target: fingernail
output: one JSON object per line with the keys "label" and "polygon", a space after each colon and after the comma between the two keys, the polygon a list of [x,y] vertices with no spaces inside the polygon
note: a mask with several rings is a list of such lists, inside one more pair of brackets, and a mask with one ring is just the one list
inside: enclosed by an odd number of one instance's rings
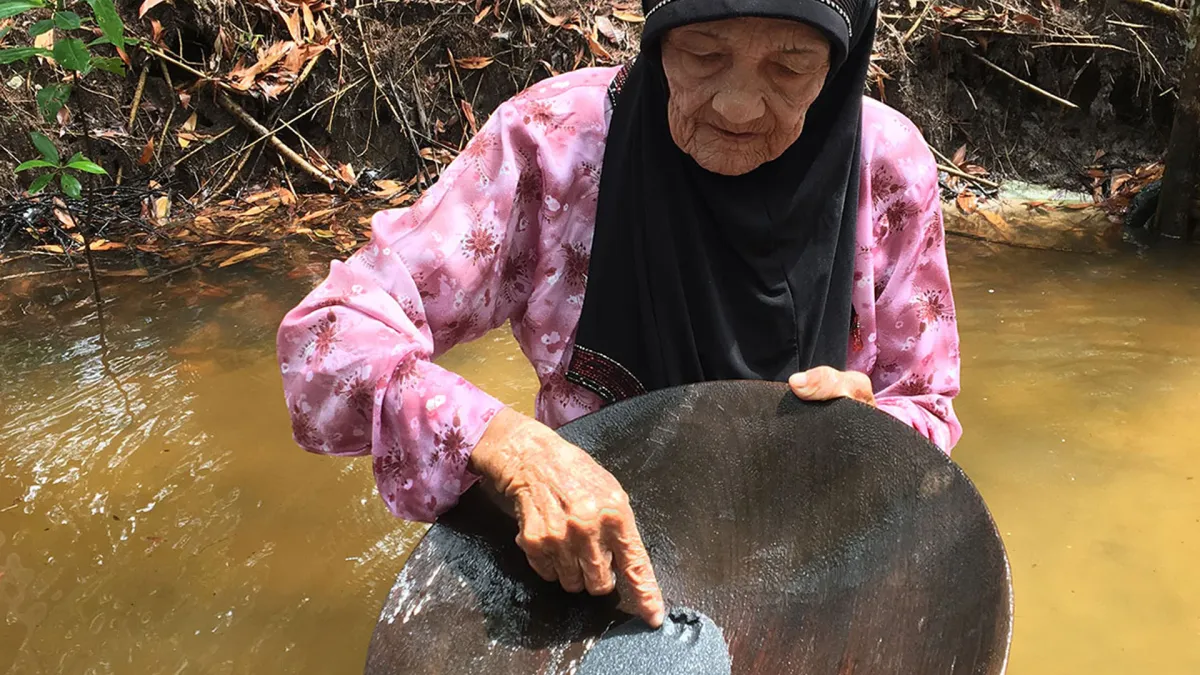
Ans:
{"label": "fingernail", "polygon": [[797,373],[790,376],[789,381],[790,385],[797,388],[804,387],[807,383],[807,375],[804,373]]}
{"label": "fingernail", "polygon": [[664,611],[660,609],[655,612],[652,616],[651,625],[656,628],[662,625],[664,621]]}

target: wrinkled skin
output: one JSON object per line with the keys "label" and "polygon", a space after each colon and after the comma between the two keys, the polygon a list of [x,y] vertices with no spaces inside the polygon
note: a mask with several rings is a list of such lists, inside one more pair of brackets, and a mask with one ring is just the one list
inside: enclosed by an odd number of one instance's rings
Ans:
{"label": "wrinkled skin", "polygon": [[[506,499],[518,522],[517,545],[524,551],[532,568],[546,581],[558,581],[567,592],[587,591],[596,596],[618,590],[623,608],[656,628],[662,624],[665,606],[648,555],[638,531],[628,496],[615,478],[584,451],[567,442],[541,423],[506,407],[493,418],[470,458],[469,469],[483,477],[488,486]],[[800,399],[817,401],[848,397],[874,406],[874,398],[869,378],[865,374],[821,367],[791,376],[789,386]]]}
{"label": "wrinkled skin", "polygon": [[830,68],[830,44],[819,30],[798,22],[779,19],[739,18],[684,26],[669,31],[662,41],[662,62],[669,88],[668,119],[674,142],[704,169],[722,175],[741,175],[779,157],[801,135],[807,111],[820,92]]}

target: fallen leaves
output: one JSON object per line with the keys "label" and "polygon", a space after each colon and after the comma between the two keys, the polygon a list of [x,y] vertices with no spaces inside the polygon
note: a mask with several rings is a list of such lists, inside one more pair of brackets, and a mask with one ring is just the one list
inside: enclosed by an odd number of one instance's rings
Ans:
{"label": "fallen leaves", "polygon": [[457,67],[466,70],[479,70],[485,68],[494,62],[494,58],[485,56],[473,56],[475,57],[455,58],[454,62]]}
{"label": "fallen leaves", "polygon": [[218,267],[222,268],[237,264],[264,254],[272,250],[266,246],[261,246],[241,252],[230,257],[219,263]]}
{"label": "fallen leaves", "polygon": [[138,19],[142,18],[152,9],[165,1],[166,0],[144,0],[139,8],[138,15]]}

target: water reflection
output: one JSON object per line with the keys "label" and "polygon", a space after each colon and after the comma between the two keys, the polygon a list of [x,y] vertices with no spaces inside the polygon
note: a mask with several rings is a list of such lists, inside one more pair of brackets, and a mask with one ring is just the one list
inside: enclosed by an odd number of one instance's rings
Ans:
{"label": "water reflection", "polygon": [[[308,456],[291,443],[273,355],[274,325],[322,271],[321,265],[300,264],[289,275],[250,270],[203,277],[180,275],[152,284],[117,279],[108,283],[109,349],[103,362],[87,287],[74,281],[58,289],[17,280],[0,286],[0,366],[7,376],[0,394],[0,610],[0,673],[339,673],[360,671],[374,619],[402,559],[423,530],[391,519],[374,494],[367,461]],[[968,432],[955,455],[980,486],[1007,539],[1016,580],[1017,618],[1011,673],[1200,673],[1200,582],[1193,570],[1200,555],[1200,495],[1194,396],[1200,382],[1194,339],[1200,332],[1200,287],[1192,265],[1168,260],[1112,259],[994,249],[953,240],[951,254],[963,338],[965,392],[957,403]],[[531,412],[533,376],[509,337],[501,331],[443,357],[446,364],[525,412]]]}

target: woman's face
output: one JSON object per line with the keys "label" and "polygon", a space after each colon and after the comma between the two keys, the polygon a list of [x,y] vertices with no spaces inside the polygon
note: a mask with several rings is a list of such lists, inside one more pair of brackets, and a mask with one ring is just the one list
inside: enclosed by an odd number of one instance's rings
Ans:
{"label": "woman's face", "polygon": [[808,109],[820,92],[830,67],[830,45],[819,30],[795,21],[759,18],[737,18],[680,27],[667,32],[662,44],[662,61],[669,88],[668,118],[673,141],[707,171],[724,175],[742,175],[778,157],[800,136]]}

